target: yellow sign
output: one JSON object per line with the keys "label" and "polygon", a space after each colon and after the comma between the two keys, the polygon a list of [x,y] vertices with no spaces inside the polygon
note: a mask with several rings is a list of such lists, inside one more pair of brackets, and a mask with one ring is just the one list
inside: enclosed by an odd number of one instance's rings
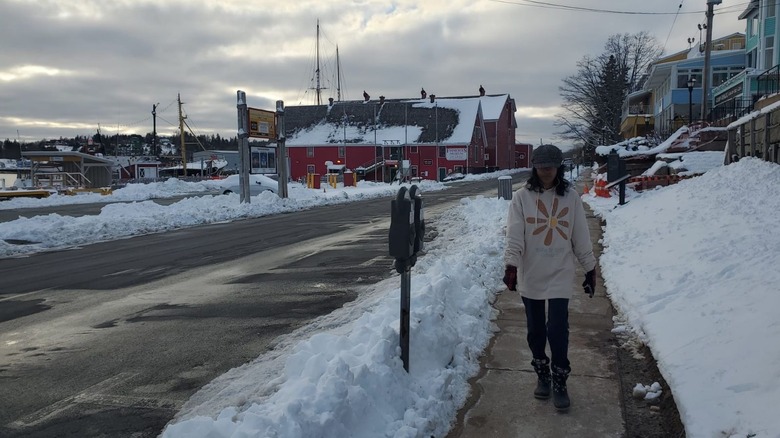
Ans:
{"label": "yellow sign", "polygon": [[256,137],[275,140],[276,138],[275,112],[253,108],[248,108],[249,130],[249,137]]}

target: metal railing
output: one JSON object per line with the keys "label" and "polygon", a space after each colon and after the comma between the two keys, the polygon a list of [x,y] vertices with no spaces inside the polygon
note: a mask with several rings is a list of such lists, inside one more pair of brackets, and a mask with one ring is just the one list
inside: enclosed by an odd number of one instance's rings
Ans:
{"label": "metal railing", "polygon": [[650,105],[640,104],[629,105],[627,115],[643,115],[652,113],[652,109]]}
{"label": "metal railing", "polygon": [[711,109],[710,119],[716,126],[724,126],[753,111],[754,105],[752,99],[734,99]]}
{"label": "metal railing", "polygon": [[780,65],[777,65],[758,76],[757,80],[758,90],[758,98],[780,92]]}
{"label": "metal railing", "polygon": [[385,159],[381,155],[373,159],[366,162],[362,164],[356,168],[363,172],[368,172],[372,171],[376,168],[384,164]]}

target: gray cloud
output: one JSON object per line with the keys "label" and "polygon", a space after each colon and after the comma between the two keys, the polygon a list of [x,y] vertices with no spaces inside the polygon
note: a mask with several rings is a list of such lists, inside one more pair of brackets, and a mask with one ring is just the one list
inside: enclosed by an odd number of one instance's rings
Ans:
{"label": "gray cloud", "polygon": [[[561,102],[557,91],[563,77],[576,73],[576,62],[585,55],[598,55],[610,34],[647,30],[663,44],[669,35],[667,54],[687,48],[686,37],[699,37],[696,23],[703,22],[704,15],[630,15],[601,14],[547,9],[487,0],[355,1],[346,0],[281,2],[276,1],[86,0],[7,0],[0,3],[0,94],[0,139],[22,137],[27,140],[92,134],[99,123],[105,132],[151,132],[151,105],[160,102],[158,130],[164,133],[176,130],[176,105],[170,105],[180,92],[190,124],[200,133],[232,136],[235,132],[235,90],[246,90],[251,106],[271,109],[279,98],[289,105],[312,104],[315,21],[320,18],[324,98],[335,95],[335,44],[339,44],[346,99],[361,99],[364,88],[375,98],[382,94],[390,98],[417,97],[420,87],[440,96],[474,95],[481,84],[491,93],[511,93],[518,105],[518,140],[526,142],[554,141],[554,115]],[[666,12],[676,12],[680,0],[628,1],[589,0],[575,5],[594,8]],[[715,36],[744,30],[744,22],[736,20],[742,4],[735,0],[724,0],[716,17]],[[684,4],[683,12],[704,10],[705,5]]]}

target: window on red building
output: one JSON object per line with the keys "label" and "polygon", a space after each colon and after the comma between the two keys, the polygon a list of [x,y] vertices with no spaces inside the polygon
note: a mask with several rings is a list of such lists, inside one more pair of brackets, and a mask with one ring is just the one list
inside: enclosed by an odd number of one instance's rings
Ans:
{"label": "window on red building", "polygon": [[312,146],[308,147],[307,148],[307,157],[311,158],[314,157],[314,147],[310,147]]}

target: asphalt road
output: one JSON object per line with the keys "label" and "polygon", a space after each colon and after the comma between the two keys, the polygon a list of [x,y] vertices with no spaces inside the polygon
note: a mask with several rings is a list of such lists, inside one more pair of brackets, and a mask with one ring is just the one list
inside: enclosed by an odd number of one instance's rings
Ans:
{"label": "asphalt road", "polygon": [[[6,222],[18,219],[20,217],[31,217],[56,213],[65,216],[71,216],[75,217],[89,215],[95,215],[99,214],[102,208],[113,202],[102,202],[100,203],[78,204],[63,205],[54,207],[25,208],[23,209],[0,209],[0,222]],[[161,205],[169,205],[179,201],[184,198],[199,195],[182,195],[169,198],[154,199],[153,201]],[[217,192],[207,193],[210,195],[218,194]]]}
{"label": "asphalt road", "polygon": [[[0,437],[152,437],[157,435],[193,393],[218,376],[259,356],[272,345],[273,340],[355,299],[362,286],[372,284],[393,275],[387,249],[390,197],[285,214],[192,228],[96,244],[77,249],[44,253],[0,262]],[[424,193],[427,221],[435,227],[436,215],[463,197],[476,195],[497,196],[497,181],[457,183],[447,191]],[[517,174],[513,182],[518,183],[526,176]],[[61,210],[52,207],[37,214]]]}

